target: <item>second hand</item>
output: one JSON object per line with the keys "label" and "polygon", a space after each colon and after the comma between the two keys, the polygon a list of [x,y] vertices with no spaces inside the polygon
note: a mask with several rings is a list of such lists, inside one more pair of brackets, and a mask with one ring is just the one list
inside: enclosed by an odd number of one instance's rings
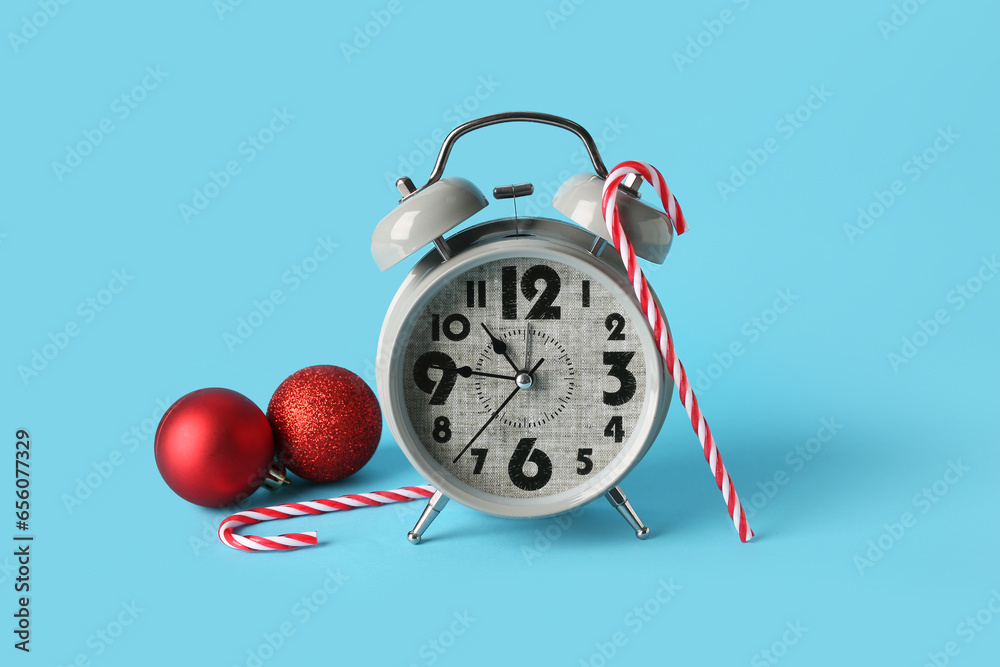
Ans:
{"label": "second hand", "polygon": [[[499,415],[502,411],[520,390],[520,386],[517,386],[490,416],[486,422],[473,437],[469,442],[458,454],[453,460],[453,463],[456,463],[486,429]],[[545,358],[541,358],[535,365],[528,374],[532,375],[540,367]]]}

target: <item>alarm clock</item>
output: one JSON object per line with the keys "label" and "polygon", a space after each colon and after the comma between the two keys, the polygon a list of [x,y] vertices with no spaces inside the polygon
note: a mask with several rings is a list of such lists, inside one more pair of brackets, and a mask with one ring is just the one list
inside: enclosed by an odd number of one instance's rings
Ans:
{"label": "alarm clock", "polygon": [[[530,112],[509,112],[474,119],[454,129],[445,139],[427,183],[418,188],[405,176],[396,182],[402,198],[397,207],[377,224],[372,239],[372,256],[382,271],[433,244],[409,272],[388,308],[379,340],[376,367],[377,389],[388,427],[414,468],[437,489],[407,538],[415,544],[450,499],[487,514],[516,518],[544,517],[566,512],[605,496],[642,539],[649,534],[619,485],[654,442],[668,410],[673,384],[623,265],[613,246],[601,210],[601,195],[607,172],[592,136],[580,125],[559,116]],[[533,193],[530,183],[495,187],[494,198],[514,200],[514,216],[484,222],[445,236],[489,204],[475,184],[455,176],[442,178],[454,142],[471,130],[514,121],[541,123],[572,131],[584,144],[595,171],[572,176],[555,194],[553,207],[572,221],[516,216],[516,198]],[[640,201],[637,177],[624,181],[617,194],[620,219],[638,257],[662,264],[674,234],[667,214]]]}

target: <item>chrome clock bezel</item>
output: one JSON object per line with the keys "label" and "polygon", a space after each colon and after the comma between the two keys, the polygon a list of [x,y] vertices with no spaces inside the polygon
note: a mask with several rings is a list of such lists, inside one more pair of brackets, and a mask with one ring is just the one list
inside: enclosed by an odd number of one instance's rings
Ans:
{"label": "chrome clock bezel", "polygon": [[659,432],[668,409],[673,388],[651,331],[646,326],[637,330],[646,364],[646,401],[631,435],[612,462],[597,475],[568,490],[540,498],[507,498],[483,492],[456,478],[429,453],[410,423],[404,397],[404,361],[411,323],[443,286],[474,266],[501,259],[528,257],[559,262],[584,272],[614,295],[633,322],[645,322],[645,316],[635,298],[619,258],[610,247],[596,255],[589,250],[595,247],[595,237],[581,228],[560,221],[541,218],[510,218],[483,223],[460,232],[446,241],[454,255],[445,262],[436,250],[430,252],[411,270],[390,305],[380,335],[376,365],[376,377],[379,396],[387,423],[396,441],[411,463],[424,478],[447,496],[473,509],[493,515],[518,518],[541,517],[562,513],[591,502],[617,485],[646,454]]}

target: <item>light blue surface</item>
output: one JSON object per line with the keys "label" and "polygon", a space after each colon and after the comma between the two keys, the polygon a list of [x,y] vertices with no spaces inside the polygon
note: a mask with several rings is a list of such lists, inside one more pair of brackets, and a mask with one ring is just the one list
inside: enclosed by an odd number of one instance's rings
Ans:
{"label": "light blue surface", "polygon": [[[273,664],[578,664],[993,665],[1000,648],[1000,545],[996,507],[999,285],[989,264],[1000,249],[996,212],[999,6],[986,2],[796,2],[628,3],[246,3],[220,14],[222,2],[149,3],[15,0],[2,9],[4,114],[0,274],[3,315],[0,432],[7,472],[0,484],[0,540],[12,545],[14,431],[29,428],[32,440],[31,655],[13,649],[14,547],[1,549],[2,664],[128,664],[240,665]],[[607,163],[640,158],[661,168],[692,226],[650,278],[665,304],[678,347],[759,537],[740,544],[677,401],[656,444],[623,486],[654,536],[640,543],[606,502],[589,506],[571,522],[502,520],[449,505],[418,548],[405,542],[419,505],[291,521],[282,529],[319,530],[322,546],[295,553],[250,555],[224,548],[211,534],[224,513],[187,505],[168,490],[154,466],[151,433],[161,406],[200,386],[226,386],[264,405],[281,380],[304,365],[347,366],[370,381],[382,315],[411,261],[379,274],[368,252],[372,228],[399,198],[389,183],[403,171],[423,183],[444,133],[466,118],[517,108],[566,115],[599,136]],[[577,140],[552,128],[507,125],[461,139],[447,170],[482,187],[532,180],[540,194],[524,207],[558,218],[545,199],[565,176],[587,168]],[[421,482],[387,434],[369,466],[341,484],[287,488],[289,502]],[[246,341],[230,350],[223,336],[275,289],[286,299]],[[228,184],[187,222],[180,209],[232,161]],[[102,124],[113,129],[67,174],[52,165]],[[339,246],[306,280],[294,273],[321,243]],[[65,344],[36,376],[20,377],[51,337]],[[65,503],[99,469],[111,473],[78,505]],[[262,150],[243,143],[271,123],[282,128]],[[509,202],[493,202],[477,219],[510,215]],[[366,30],[377,34],[346,55],[342,46]],[[859,206],[877,213],[884,209],[856,233]],[[925,152],[935,160],[924,172],[911,160]],[[754,173],[730,183],[733,168]]]}

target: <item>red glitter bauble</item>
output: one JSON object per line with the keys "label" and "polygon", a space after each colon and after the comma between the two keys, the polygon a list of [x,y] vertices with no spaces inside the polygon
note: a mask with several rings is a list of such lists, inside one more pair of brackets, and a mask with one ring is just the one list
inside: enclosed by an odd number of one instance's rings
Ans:
{"label": "red glitter bauble", "polygon": [[303,369],[288,377],[277,389],[269,402],[267,416],[274,431],[279,460],[290,470],[301,477],[314,482],[327,482],[340,480],[360,470],[374,454],[380,438],[382,423],[380,407],[374,393],[359,376],[345,369],[330,365],[319,365]]}
{"label": "red glitter bauble", "polygon": [[250,399],[237,392],[221,388],[206,388],[187,394],[174,403],[162,417],[155,435],[155,458],[160,474],[172,490],[189,502],[208,507],[221,507],[238,501],[252,494],[264,481],[275,453],[273,434],[266,416]]}

